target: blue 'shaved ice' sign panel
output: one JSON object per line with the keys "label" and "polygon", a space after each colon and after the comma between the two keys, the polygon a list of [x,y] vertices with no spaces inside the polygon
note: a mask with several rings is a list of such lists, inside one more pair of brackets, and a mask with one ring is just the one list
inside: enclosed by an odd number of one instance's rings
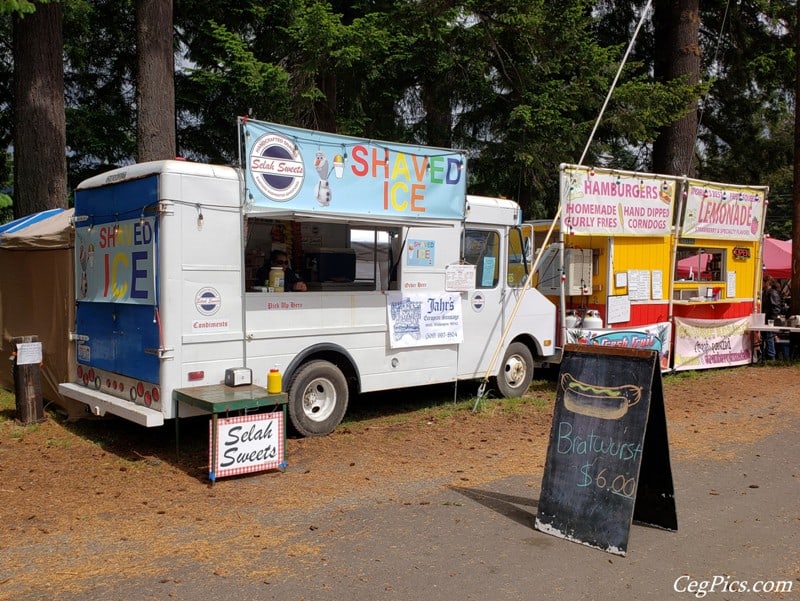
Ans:
{"label": "blue 'shaved ice' sign panel", "polygon": [[78,345],[78,361],[82,364],[151,382],[158,382],[159,361],[157,355],[144,351],[160,348],[156,314],[157,294],[156,253],[158,237],[158,221],[153,215],[158,198],[158,176],[153,176],[95,189],[78,190],[75,202],[75,274],[77,305],[76,313],[77,333],[85,340]]}

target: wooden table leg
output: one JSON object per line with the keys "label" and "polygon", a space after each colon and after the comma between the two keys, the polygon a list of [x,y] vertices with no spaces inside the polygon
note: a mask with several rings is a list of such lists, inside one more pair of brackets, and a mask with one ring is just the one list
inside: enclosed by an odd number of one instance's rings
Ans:
{"label": "wooden table leg", "polygon": [[216,413],[212,414],[211,451],[211,464],[209,468],[209,479],[212,485],[213,485],[216,479],[216,475],[215,471],[217,462],[217,451],[218,443],[217,439],[218,433],[218,417]]}
{"label": "wooden table leg", "polygon": [[176,454],[176,458],[179,458],[179,413],[180,401],[176,400],[175,403],[175,434]]}

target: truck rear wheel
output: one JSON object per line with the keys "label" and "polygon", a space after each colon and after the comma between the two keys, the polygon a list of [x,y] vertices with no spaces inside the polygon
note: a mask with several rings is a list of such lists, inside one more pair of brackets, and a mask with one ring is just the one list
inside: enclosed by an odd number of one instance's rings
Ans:
{"label": "truck rear wheel", "polygon": [[291,424],[300,435],[308,437],[321,436],[331,433],[344,417],[348,403],[348,388],[346,380],[339,368],[332,363],[322,360],[315,360],[304,365],[297,370],[292,378],[288,388],[288,411]]}
{"label": "truck rear wheel", "polygon": [[533,358],[529,348],[525,344],[518,342],[510,344],[504,356],[500,371],[496,378],[497,387],[502,396],[507,398],[520,397],[526,393],[533,379],[534,365]]}

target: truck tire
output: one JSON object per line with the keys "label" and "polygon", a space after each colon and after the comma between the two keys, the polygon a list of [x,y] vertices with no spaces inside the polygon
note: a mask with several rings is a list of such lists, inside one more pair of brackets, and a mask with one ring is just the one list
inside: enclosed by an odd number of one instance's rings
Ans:
{"label": "truck tire", "polygon": [[520,397],[526,393],[533,379],[534,365],[533,358],[529,348],[524,343],[514,342],[509,345],[504,356],[496,381],[497,387],[501,395],[506,398]]}
{"label": "truck tire", "polygon": [[344,417],[348,403],[348,388],[346,379],[338,367],[332,363],[322,360],[314,360],[304,365],[297,370],[292,378],[288,388],[288,411],[291,424],[298,434],[307,437],[322,436],[331,433]]}

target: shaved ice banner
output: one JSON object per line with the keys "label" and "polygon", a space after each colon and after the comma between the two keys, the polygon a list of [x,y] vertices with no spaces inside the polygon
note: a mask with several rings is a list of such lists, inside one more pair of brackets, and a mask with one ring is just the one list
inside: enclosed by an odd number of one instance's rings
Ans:
{"label": "shaved ice banner", "polygon": [[370,140],[285,126],[242,118],[241,122],[243,161],[245,171],[246,209],[255,213],[259,208],[409,219],[463,219],[465,211],[466,189],[466,155],[454,150]]}

